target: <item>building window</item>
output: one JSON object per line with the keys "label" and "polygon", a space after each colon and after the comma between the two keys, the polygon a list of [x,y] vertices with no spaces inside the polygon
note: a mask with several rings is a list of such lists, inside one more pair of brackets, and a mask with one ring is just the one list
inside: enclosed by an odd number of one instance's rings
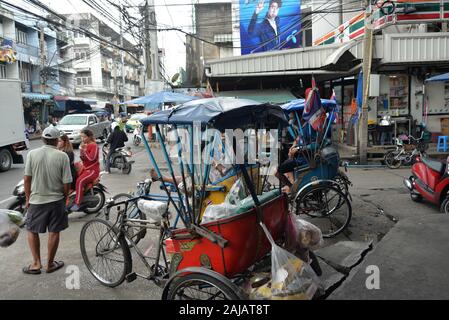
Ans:
{"label": "building window", "polygon": [[81,32],[77,31],[74,31],[74,38],[86,38],[85,34]]}
{"label": "building window", "polygon": [[92,85],[92,79],[89,75],[88,77],[77,77],[77,85],[82,86]]}
{"label": "building window", "polygon": [[5,79],[7,77],[6,72],[6,65],[0,64],[0,77],[1,79]]}
{"label": "building window", "polygon": [[74,51],[75,55],[75,58],[78,60],[85,60],[85,59],[89,60],[90,58],[90,53],[88,49],[79,49]]}
{"label": "building window", "polygon": [[16,29],[16,39],[17,43],[24,44],[28,44],[27,37],[27,33],[17,28]]}
{"label": "building window", "polygon": [[19,66],[20,80],[23,82],[30,82],[31,80],[31,69],[29,65],[27,64],[22,64],[22,66]]}

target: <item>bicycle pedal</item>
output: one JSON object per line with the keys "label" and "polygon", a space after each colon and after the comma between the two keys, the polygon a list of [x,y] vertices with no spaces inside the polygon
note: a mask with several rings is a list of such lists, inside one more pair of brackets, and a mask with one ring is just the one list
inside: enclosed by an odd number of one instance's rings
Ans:
{"label": "bicycle pedal", "polygon": [[131,273],[127,275],[126,276],[125,278],[128,283],[130,283],[136,280],[137,279],[137,275],[134,271],[133,273]]}

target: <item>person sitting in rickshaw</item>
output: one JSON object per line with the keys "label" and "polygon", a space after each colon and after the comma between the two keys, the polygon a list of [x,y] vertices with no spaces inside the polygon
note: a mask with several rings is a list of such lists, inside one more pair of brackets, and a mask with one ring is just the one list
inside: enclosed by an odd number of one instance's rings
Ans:
{"label": "person sitting in rickshaw", "polygon": [[298,136],[293,143],[292,147],[289,150],[288,155],[288,159],[286,160],[279,166],[275,175],[280,181],[283,188],[283,192],[288,193],[290,192],[290,189],[293,184],[295,179],[294,176],[294,170],[298,167],[304,165],[308,163],[305,157],[300,151],[298,145],[300,141],[300,137]]}

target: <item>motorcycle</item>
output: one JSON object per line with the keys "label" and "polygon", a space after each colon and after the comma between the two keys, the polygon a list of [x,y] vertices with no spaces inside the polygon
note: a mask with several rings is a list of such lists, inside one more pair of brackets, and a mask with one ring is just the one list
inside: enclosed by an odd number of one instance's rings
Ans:
{"label": "motorcycle", "polygon": [[412,168],[412,175],[408,178],[404,179],[403,183],[410,192],[411,199],[416,202],[421,202],[425,199],[430,202],[440,206],[440,212],[448,214],[449,212],[449,156],[445,163],[425,157],[418,156],[415,163]]}
{"label": "motorcycle", "polygon": [[132,168],[132,164],[136,162],[134,161],[127,160],[132,157],[131,147],[124,148],[126,147],[116,149],[114,153],[111,156],[108,160],[109,144],[105,143],[102,148],[103,160],[103,164],[106,169],[108,163],[105,161],[110,161],[110,168],[116,168],[122,171],[123,174],[130,174]]}
{"label": "motorcycle", "polygon": [[[101,185],[100,179],[103,173],[100,173],[100,177],[92,183],[86,186],[82,203],[80,205],[80,211],[84,212],[87,214],[94,214],[99,212],[104,206],[106,201],[106,197],[107,189],[102,183]],[[7,209],[19,212],[26,216],[26,200],[24,184],[24,180],[21,180],[16,186],[13,191],[13,194],[16,198],[8,207]],[[76,193],[73,189],[69,195],[66,205],[68,209],[72,205],[75,200]],[[72,211],[68,211],[69,215]]]}
{"label": "motorcycle", "polygon": [[384,161],[388,168],[393,169],[397,169],[404,165],[413,165],[415,162],[418,155],[424,154],[428,146],[423,140],[422,134],[421,137],[417,139],[412,136],[408,136],[409,141],[414,143],[405,144],[403,140],[396,138],[395,139],[396,150],[391,151],[387,153],[384,158]]}
{"label": "motorcycle", "polygon": [[142,132],[142,126],[140,125],[135,128],[133,134],[133,143],[135,146],[139,146],[142,142],[141,134]]}

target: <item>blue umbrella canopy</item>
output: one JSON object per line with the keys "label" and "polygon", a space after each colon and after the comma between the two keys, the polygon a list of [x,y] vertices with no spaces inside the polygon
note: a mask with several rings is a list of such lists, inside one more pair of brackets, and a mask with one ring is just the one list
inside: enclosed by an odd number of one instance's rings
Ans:
{"label": "blue umbrella canopy", "polygon": [[434,76],[425,80],[425,82],[440,82],[449,81],[449,73],[444,73],[446,74],[437,75],[439,76]]}
{"label": "blue umbrella canopy", "polygon": [[[287,113],[296,111],[303,110],[305,105],[305,99],[298,99],[290,102],[281,106],[282,109]],[[338,106],[335,100],[321,99],[321,103],[324,109],[327,111],[335,109]]]}
{"label": "blue umbrella canopy", "polygon": [[202,124],[211,126],[220,130],[229,129],[242,128],[255,123],[263,123],[266,128],[278,128],[279,125],[284,126],[289,124],[283,111],[279,106],[264,104],[248,99],[221,98],[216,98],[202,99],[188,102],[169,110],[165,110],[157,112],[140,122],[145,126],[159,124],[193,125],[196,121]]}
{"label": "blue umbrella canopy", "polygon": [[162,92],[155,93],[151,95],[147,96],[140,97],[129,101],[124,102],[124,104],[135,104],[144,105],[147,111],[154,110],[159,108],[165,103],[183,103],[194,100],[198,99],[198,97],[167,91],[160,91]]}

